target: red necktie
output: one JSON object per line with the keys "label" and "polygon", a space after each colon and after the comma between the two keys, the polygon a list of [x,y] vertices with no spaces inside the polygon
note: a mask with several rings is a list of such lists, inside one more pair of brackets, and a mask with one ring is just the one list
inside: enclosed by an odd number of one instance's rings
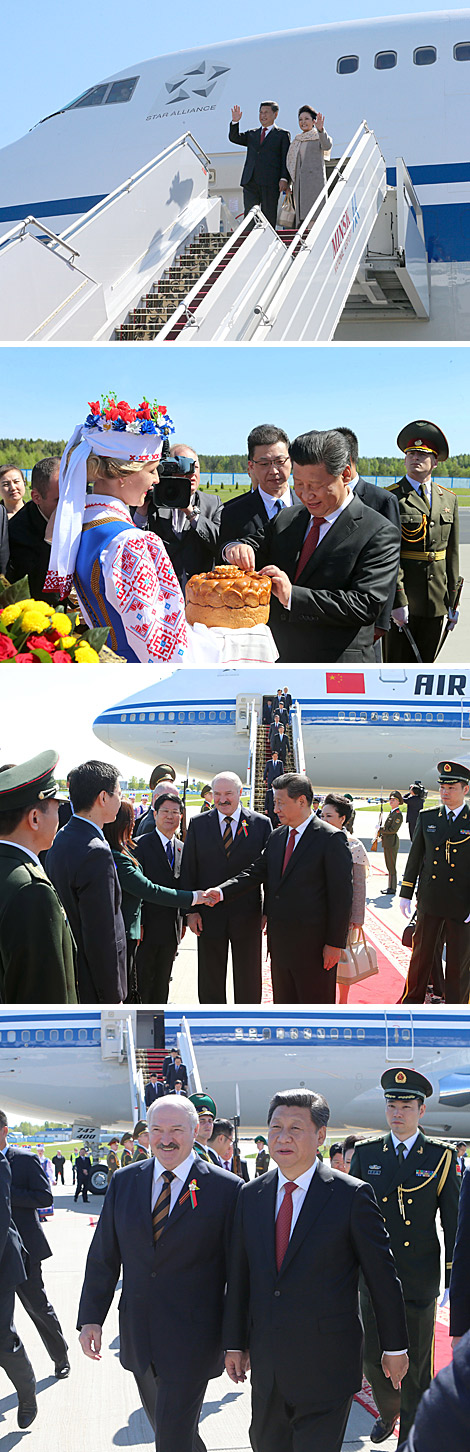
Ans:
{"label": "red necktie", "polygon": [[289,1243],[292,1219],[293,1208],[292,1203],[292,1193],[298,1187],[296,1183],[287,1181],[284,1187],[284,1195],[276,1220],[275,1233],[276,1264],[278,1273],[281,1268]]}
{"label": "red necktie", "polygon": [[261,130],[260,142],[260,146],[264,142],[267,128],[263,127]]}
{"label": "red necktie", "polygon": [[295,843],[295,839],[297,834],[297,829],[290,828],[289,835],[287,842],[283,862],[282,873],[284,873],[293,853]]}
{"label": "red necktie", "polygon": [[312,555],[318,543],[320,530],[321,525],[326,522],[324,518],[318,517],[312,518],[312,524],[304,540],[294,578],[294,583],[297,581],[302,572]]}

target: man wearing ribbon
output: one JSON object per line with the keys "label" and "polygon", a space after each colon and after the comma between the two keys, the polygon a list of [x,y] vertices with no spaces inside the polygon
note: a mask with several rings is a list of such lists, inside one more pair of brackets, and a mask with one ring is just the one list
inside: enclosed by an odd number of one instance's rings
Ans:
{"label": "man wearing ribbon", "polygon": [[[82,1350],[93,1360],[100,1360],[103,1325],[122,1270],[123,1284],[120,1305],[120,1357],[122,1365],[134,1373],[143,1406],[155,1430],[158,1452],[205,1452],[197,1427],[208,1380],[223,1371],[222,1315],[233,1217],[241,1181],[230,1173],[197,1157],[193,1147],[199,1117],[191,1100],[168,1095],[152,1104],[148,1116],[151,1158],[114,1173],[89,1252],[78,1317]],[[175,1303],[180,1307],[176,1325],[174,1315]]]}

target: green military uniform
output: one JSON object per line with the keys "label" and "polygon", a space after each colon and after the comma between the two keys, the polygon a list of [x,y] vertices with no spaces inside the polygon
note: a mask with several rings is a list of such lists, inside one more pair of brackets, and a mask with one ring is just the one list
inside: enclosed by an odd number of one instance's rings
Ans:
{"label": "green military uniform", "polygon": [[112,1177],[116,1170],[120,1168],[117,1152],[114,1150],[110,1149],[107,1156],[107,1164],[108,1168],[107,1183],[109,1185],[111,1181]]}
{"label": "green military uniform", "polygon": [[[400,1413],[400,1441],[405,1440],[413,1423],[417,1406],[433,1375],[432,1364],[436,1299],[440,1289],[440,1248],[435,1221],[439,1210],[445,1243],[445,1285],[449,1285],[458,1212],[459,1190],[455,1149],[444,1142],[430,1139],[418,1130],[417,1138],[401,1165],[391,1135],[356,1143],[350,1174],[371,1185],[384,1218],[403,1291],[408,1329],[410,1366],[399,1393],[384,1375],[375,1319],[368,1291],[364,1283],[361,1289],[361,1307],[365,1336],[364,1368],[383,1421],[393,1423]],[[384,1078],[401,1076],[409,1082],[422,1077],[409,1070],[390,1070]]]}
{"label": "green military uniform", "polygon": [[60,899],[44,871],[23,848],[12,843],[0,842],[0,999],[4,1004],[27,1003],[60,1003],[75,1004],[77,1000],[75,980],[75,945]]}
{"label": "green military uniform", "polygon": [[[458,814],[451,821],[444,806],[423,810],[419,815],[400,890],[400,897],[411,900],[418,877],[417,920],[408,975],[402,1002],[423,1002],[436,942],[446,941],[445,996],[447,1003],[468,1003],[470,988],[470,924],[464,921],[470,914],[470,810],[467,799]],[[452,763],[439,763],[444,779],[446,767],[452,772]]]}
{"label": "green military uniform", "polygon": [[[423,487],[413,485],[409,478],[405,477],[390,487],[399,505],[401,528],[401,554],[394,608],[409,606],[408,626],[423,661],[433,661],[440,641],[443,623],[449,609],[453,606],[459,575],[459,540],[457,499],[440,478],[432,479],[430,504]],[[432,454],[437,461],[448,458],[448,441],[437,426],[421,420],[407,426],[398,434],[397,444],[406,453],[409,447]],[[384,647],[384,655],[387,660],[414,661],[413,651],[403,632],[392,622]]]}
{"label": "green military uniform", "polygon": [[396,867],[399,844],[399,838],[398,834],[403,820],[400,809],[396,808],[389,813],[379,832],[384,852],[384,856],[389,878],[388,889],[389,893],[395,893],[397,888],[397,876]]}

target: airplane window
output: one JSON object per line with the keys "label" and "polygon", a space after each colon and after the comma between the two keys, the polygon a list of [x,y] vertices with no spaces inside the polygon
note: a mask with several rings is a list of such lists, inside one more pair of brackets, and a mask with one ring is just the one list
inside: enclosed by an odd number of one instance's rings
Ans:
{"label": "airplane window", "polygon": [[285,1035],[285,1031],[284,1028],[280,1028],[276,1029],[276,1038],[281,1039],[283,1039]]}
{"label": "airplane window", "polygon": [[155,713],[153,712],[149,712],[149,721],[152,721],[152,723],[155,719]]}
{"label": "airplane window", "polygon": [[453,56],[456,61],[470,61],[470,43],[457,43],[453,49]]}
{"label": "airplane window", "polygon": [[393,68],[397,65],[397,53],[394,51],[386,51],[375,54],[374,65],[377,70],[385,70]]}
{"label": "airplane window", "polygon": [[23,1030],[21,1034],[21,1040],[26,1043],[30,1042],[30,1036],[31,1038],[30,1031],[28,1030]]}
{"label": "airplane window", "polygon": [[349,714],[349,718],[350,720],[354,720],[356,717],[356,712],[354,711],[350,711]]}
{"label": "airplane window", "polygon": [[324,1039],[325,1037],[325,1030],[322,1028],[318,1028],[317,1031],[317,1038],[320,1039]]}
{"label": "airplane window", "polygon": [[128,102],[131,98],[135,90],[139,77],[134,76],[112,83],[105,104],[111,104]]}
{"label": "airplane window", "polygon": [[250,1027],[248,1033],[248,1037],[253,1039],[257,1037],[257,1031],[256,1027]]}
{"label": "airplane window", "polygon": [[120,719],[122,723],[125,723],[126,719],[126,715],[125,713],[121,713]]}
{"label": "airplane window", "polygon": [[358,1039],[364,1039],[365,1037],[365,1030],[363,1029],[358,1029],[357,1031],[357,1035]]}
{"label": "airplane window", "polygon": [[291,1028],[290,1035],[291,1039],[298,1039],[298,1029],[294,1028]]}
{"label": "airplane window", "polygon": [[235,721],[236,717],[235,715],[235,711],[231,711],[229,714],[229,718],[231,722]]}
{"label": "airplane window", "polygon": [[312,1037],[312,1032],[311,1028],[305,1028],[304,1031],[304,1039],[311,1039]]}
{"label": "airplane window", "polygon": [[340,720],[344,720],[345,718],[345,713],[344,711],[340,711],[339,714],[339,718]]}
{"label": "airplane window", "polygon": [[350,1029],[345,1029],[344,1032],[344,1038],[347,1039],[351,1039],[352,1037],[352,1030]]}
{"label": "airplane window", "polygon": [[50,1041],[53,1042],[57,1042],[59,1038],[59,1035],[58,1030],[54,1029],[50,1029]]}
{"label": "airplane window", "polygon": [[87,1039],[87,1030],[84,1028],[80,1028],[78,1034],[78,1039],[81,1041],[86,1041]]}
{"label": "airplane window", "polygon": [[188,711],[188,720],[194,722],[195,718],[195,713],[190,711],[189,713]]}
{"label": "airplane window", "polygon": [[415,65],[429,65],[435,63],[437,59],[437,49],[433,46],[423,46],[416,49],[413,54],[413,61]]}
{"label": "airplane window", "polygon": [[200,720],[204,720],[206,719],[206,715],[205,711],[200,711],[198,714],[198,719]]}
{"label": "airplane window", "polygon": [[339,1033],[338,1029],[332,1028],[331,1031],[331,1039],[338,1039],[339,1035]]}
{"label": "airplane window", "polygon": [[387,712],[382,712],[382,720],[384,720],[384,721],[389,719],[389,713]]}
{"label": "airplane window", "polygon": [[99,1042],[100,1038],[100,1030],[99,1028],[95,1028],[94,1030],[93,1028],[93,1039],[97,1042]]}
{"label": "airplane window", "polygon": [[364,722],[367,721],[367,713],[365,712],[361,712],[360,715],[360,720]]}
{"label": "airplane window", "polygon": [[421,712],[417,712],[415,715],[415,720],[417,721],[421,721],[422,719],[422,714]]}
{"label": "airplane window", "polygon": [[354,55],[344,56],[338,59],[336,69],[338,74],[349,74],[358,70],[359,66],[359,57]]}
{"label": "airplane window", "polygon": [[394,714],[393,712],[393,720],[395,721],[399,721],[400,719],[400,714],[399,712],[395,712]]}
{"label": "airplane window", "polygon": [[437,719],[439,722],[443,722],[444,718],[442,713],[438,713]]}
{"label": "airplane window", "polygon": [[36,1042],[43,1042],[45,1037],[44,1030],[40,1030],[42,1029],[36,1031],[35,1038]]}
{"label": "airplane window", "polygon": [[174,721],[175,719],[175,713],[171,711],[169,712],[168,713],[168,720],[170,721]]}
{"label": "airplane window", "polygon": [[139,721],[145,721],[145,712],[139,714]]}
{"label": "airplane window", "polygon": [[88,107],[101,105],[108,89],[108,84],[103,84],[94,87],[86,92],[77,100],[64,109],[78,109]]}
{"label": "airplane window", "polygon": [[428,712],[426,715],[426,719],[428,722],[432,722],[433,716],[431,715],[433,714]]}
{"label": "airplane window", "polygon": [[235,1038],[239,1038],[237,1039],[243,1038],[243,1030],[240,1028],[236,1028],[235,1031]]}
{"label": "airplane window", "polygon": [[64,1041],[65,1041],[69,1042],[73,1040],[73,1030],[71,1029],[66,1029],[64,1032]]}
{"label": "airplane window", "polygon": [[213,721],[214,720],[216,719],[216,712],[214,711],[210,711],[209,714],[209,720]]}
{"label": "airplane window", "polygon": [[264,1028],[263,1031],[262,1035],[263,1039],[268,1040],[271,1038],[271,1030],[268,1028]]}
{"label": "airplane window", "polygon": [[165,718],[165,713],[163,712],[159,712],[158,715],[158,720],[159,722],[163,722]]}
{"label": "airplane window", "polygon": [[132,713],[131,711],[129,718],[131,722],[135,722],[136,718],[136,713]]}
{"label": "airplane window", "polygon": [[404,720],[408,721],[411,719],[411,715],[409,712],[405,712],[404,715]]}
{"label": "airplane window", "polygon": [[185,712],[179,712],[178,715],[178,720],[180,721],[184,721],[185,719]]}
{"label": "airplane window", "polygon": [[219,716],[221,720],[225,720],[226,718],[226,712],[223,710],[221,710],[219,714]]}
{"label": "airplane window", "polygon": [[15,1042],[16,1040],[16,1036],[15,1031],[8,1031],[7,1036],[7,1041],[10,1042]]}

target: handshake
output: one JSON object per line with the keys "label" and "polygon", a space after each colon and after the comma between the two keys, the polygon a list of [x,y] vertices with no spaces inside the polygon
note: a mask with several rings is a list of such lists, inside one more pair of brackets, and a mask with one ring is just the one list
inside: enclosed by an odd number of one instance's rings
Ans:
{"label": "handshake", "polygon": [[187,915],[188,925],[197,937],[202,933],[203,929],[202,919],[200,913],[194,911],[194,907],[204,906],[207,907],[212,907],[222,900],[222,890],[218,887],[202,890],[198,890],[193,908]]}

